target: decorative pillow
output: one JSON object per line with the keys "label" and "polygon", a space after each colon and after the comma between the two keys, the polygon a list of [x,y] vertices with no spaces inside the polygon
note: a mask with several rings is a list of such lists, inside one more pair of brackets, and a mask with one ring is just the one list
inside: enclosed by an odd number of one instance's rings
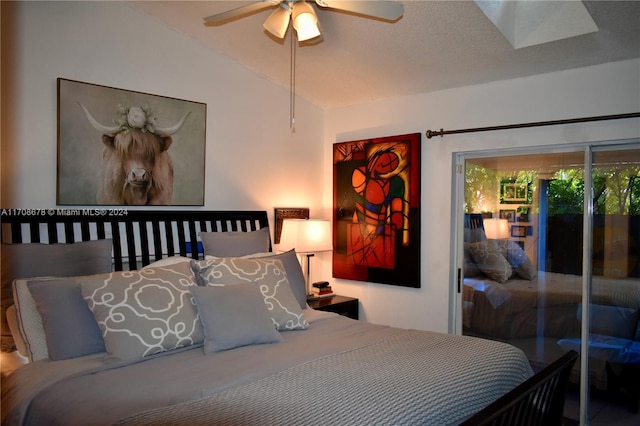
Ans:
{"label": "decorative pillow", "polygon": [[256,253],[267,252],[270,250],[270,237],[268,228],[266,227],[256,231],[248,232],[201,232],[200,237],[203,244],[204,254],[217,257],[238,257]]}
{"label": "decorative pillow", "polygon": [[190,266],[185,263],[179,263],[170,266],[146,269],[138,271],[118,272],[80,280],[83,295],[95,317],[102,332],[108,357],[126,360],[141,358],[157,353],[201,343],[203,339],[203,332],[196,306],[188,287],[196,285]]}
{"label": "decorative pillow", "polygon": [[[49,357],[46,341],[46,336],[41,316],[37,309],[36,304],[27,285],[28,280],[22,279],[16,279],[13,283],[16,312],[17,326],[20,336],[15,338],[16,341],[21,339],[24,342],[25,352],[19,352],[31,361],[36,361],[50,358]],[[38,278],[43,280],[48,279],[56,279],[52,277],[50,278]]]}
{"label": "decorative pillow", "polygon": [[479,269],[489,278],[500,283],[506,282],[512,275],[513,271],[511,266],[501,253],[499,248],[495,240],[485,240],[471,243],[469,252]]}
{"label": "decorative pillow", "polygon": [[282,261],[291,289],[300,306],[303,310],[307,308],[307,295],[306,282],[295,249],[292,249],[286,252],[278,254],[271,253],[263,253],[245,256],[245,257],[250,258],[258,257],[263,258],[269,258],[278,259]]}
{"label": "decorative pillow", "polygon": [[472,243],[487,240],[485,232],[483,228],[475,228],[471,229],[467,228],[464,228],[464,237],[463,235],[464,242]]}
{"label": "decorative pillow", "polygon": [[27,285],[42,319],[45,333],[49,359],[58,360],[73,358],[96,353],[105,352],[105,346],[101,332],[90,309],[83,298],[80,283],[76,278],[59,278],[47,280],[28,280]]}
{"label": "decorative pillow", "polygon": [[278,330],[306,329],[308,325],[297,300],[292,291],[282,261],[278,259],[270,258],[211,258],[201,261],[192,260],[191,265],[200,284],[207,286],[242,285],[256,285],[260,290],[273,322]]}
{"label": "decorative pillow", "polygon": [[196,301],[205,336],[204,345],[205,354],[231,349],[242,346],[267,343],[276,343],[282,341],[282,337],[273,325],[270,315],[263,300],[262,294],[256,286],[248,285],[233,285],[229,286],[191,287],[190,290]]}
{"label": "decorative pillow", "polygon": [[14,303],[12,289],[12,282],[16,279],[49,276],[64,277],[96,274],[110,272],[112,267],[112,241],[107,239],[67,244],[44,244],[36,243],[14,244],[1,244],[1,296],[0,327],[2,331],[2,349],[13,348],[13,340],[10,334],[6,320],[6,309]]}
{"label": "decorative pillow", "polygon": [[498,240],[497,242],[503,257],[505,257],[517,275],[525,279],[530,280],[534,279],[537,275],[537,271],[524,251],[515,241],[509,240]]}

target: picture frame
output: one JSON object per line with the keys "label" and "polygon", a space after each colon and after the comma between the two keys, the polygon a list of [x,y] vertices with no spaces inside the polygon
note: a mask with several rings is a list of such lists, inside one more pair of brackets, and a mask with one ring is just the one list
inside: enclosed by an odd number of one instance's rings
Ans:
{"label": "picture frame", "polygon": [[530,188],[530,183],[526,182],[519,182],[511,180],[505,180],[501,182],[500,191],[500,204],[530,204],[531,197]]}
{"label": "picture frame", "polygon": [[524,223],[529,222],[529,206],[521,206],[517,208],[517,217],[516,221],[518,222],[522,222]]}
{"label": "picture frame", "polygon": [[522,238],[527,236],[527,226],[514,225],[512,226],[511,227],[511,237]]}
{"label": "picture frame", "polygon": [[304,208],[286,207],[282,208],[277,206],[274,210],[275,223],[274,230],[274,244],[279,244],[282,230],[283,222],[284,219],[309,219],[309,208],[305,207]]}
{"label": "picture frame", "polygon": [[359,281],[420,288],[420,208],[420,133],[334,143],[333,148],[333,228],[334,246],[332,264],[334,277]]}
{"label": "picture frame", "polygon": [[516,210],[509,209],[499,210],[499,218],[502,219],[506,219],[511,223],[516,221]]}
{"label": "picture frame", "polygon": [[[62,78],[57,78],[57,160],[56,201],[58,205],[107,206],[139,205],[152,206],[203,206],[205,190],[206,104],[202,103]],[[113,150],[116,139],[121,147],[145,146],[134,154],[132,149]],[[135,166],[129,169],[122,167],[124,157]]]}

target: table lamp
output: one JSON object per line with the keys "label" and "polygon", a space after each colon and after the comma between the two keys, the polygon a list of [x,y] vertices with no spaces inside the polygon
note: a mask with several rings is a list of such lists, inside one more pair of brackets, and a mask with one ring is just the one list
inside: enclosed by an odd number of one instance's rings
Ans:
{"label": "table lamp", "polygon": [[284,219],[283,222],[279,250],[284,251],[295,249],[296,253],[306,255],[307,259],[306,268],[306,284],[308,298],[311,294],[310,269],[310,259],[316,252],[332,251],[332,238],[330,220],[314,219]]}
{"label": "table lamp", "polygon": [[490,219],[485,219],[483,222],[485,233],[487,239],[505,239],[509,237],[509,230],[508,219],[503,219],[494,218]]}

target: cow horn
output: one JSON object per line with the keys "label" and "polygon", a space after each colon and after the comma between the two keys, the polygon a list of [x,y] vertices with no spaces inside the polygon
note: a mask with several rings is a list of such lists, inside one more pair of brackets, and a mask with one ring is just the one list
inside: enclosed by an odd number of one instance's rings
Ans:
{"label": "cow horn", "polygon": [[187,112],[183,117],[178,123],[171,127],[165,128],[155,127],[155,134],[171,135],[175,133],[180,129],[191,112]]}
{"label": "cow horn", "polygon": [[78,103],[84,111],[87,118],[93,127],[100,132],[106,134],[112,134],[116,133],[120,130],[120,126],[111,126],[113,127],[104,126],[94,119],[90,113],[85,106],[78,102]]}

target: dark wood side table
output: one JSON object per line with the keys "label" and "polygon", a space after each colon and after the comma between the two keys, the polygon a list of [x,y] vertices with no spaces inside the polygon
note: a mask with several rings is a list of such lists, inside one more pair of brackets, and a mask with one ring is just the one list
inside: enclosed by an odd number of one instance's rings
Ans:
{"label": "dark wood side table", "polygon": [[359,319],[359,302],[357,298],[346,297],[344,296],[336,295],[332,297],[316,300],[308,302],[308,303],[311,308],[323,311],[333,312],[357,320]]}

